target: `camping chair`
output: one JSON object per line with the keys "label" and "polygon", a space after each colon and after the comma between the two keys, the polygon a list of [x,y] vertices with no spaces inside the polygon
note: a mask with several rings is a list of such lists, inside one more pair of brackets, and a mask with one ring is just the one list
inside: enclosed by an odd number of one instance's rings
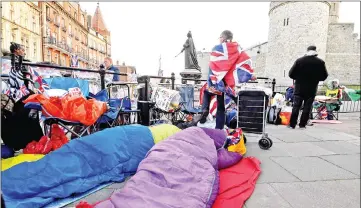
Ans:
{"label": "camping chair", "polygon": [[316,102],[314,102],[314,107],[316,110],[316,114],[314,118],[320,120],[324,119],[325,115],[325,113],[328,120],[332,120],[334,119],[338,120],[339,116],[338,114],[340,109],[341,104],[341,93],[342,93],[339,89],[331,90],[327,89],[326,91],[326,95],[325,97],[321,97],[319,96],[315,98]]}
{"label": "camping chair", "polygon": [[[109,97],[109,105],[111,109],[116,109],[116,114],[114,110],[113,111],[113,112],[106,115],[107,116],[112,120],[111,126],[115,126],[124,125],[134,124],[138,123],[138,118],[140,114],[140,111],[137,107],[137,109],[132,109],[130,86],[130,85],[134,85],[138,83],[130,82],[111,82],[107,84],[107,88]],[[127,95],[121,98],[111,98],[112,92],[116,92],[117,88],[118,87],[126,87],[127,89]],[[134,97],[137,97],[137,94],[133,94]],[[132,104],[136,105],[136,102]]]}
{"label": "camping chair", "polygon": [[[178,92],[174,90],[169,90],[165,88],[161,87],[155,87],[157,88],[152,88],[152,95],[150,101],[150,124],[157,124],[162,122],[162,119],[165,119],[169,121],[173,124],[177,124],[178,122],[178,118],[182,108],[183,102],[180,102],[181,98],[179,92]],[[169,107],[173,105],[173,107]]]}
{"label": "camping chair", "polygon": [[195,99],[194,98],[194,86],[190,85],[181,86],[177,87],[177,91],[179,91],[181,98],[180,107],[181,105],[181,110],[178,115],[179,116],[178,118],[180,121],[184,121],[185,119],[192,118],[196,115],[201,114],[202,112],[201,106],[195,107],[194,104]]}
{"label": "camping chair", "polygon": [[[87,134],[90,134],[90,130],[91,126],[87,126],[79,122],[66,120],[61,118],[55,117],[46,111],[46,109],[42,108],[41,104],[37,103],[26,103],[25,108],[35,109],[36,110],[42,112],[41,120],[43,121],[44,128],[44,134],[51,138],[51,128],[53,124],[57,124],[63,128],[65,134],[71,133],[71,137],[74,138],[81,137]],[[58,89],[67,90],[75,87],[79,88],[84,96],[88,98],[89,92],[89,85],[87,80],[78,79],[67,77],[56,77],[52,78],[43,79],[48,83],[50,89]]]}

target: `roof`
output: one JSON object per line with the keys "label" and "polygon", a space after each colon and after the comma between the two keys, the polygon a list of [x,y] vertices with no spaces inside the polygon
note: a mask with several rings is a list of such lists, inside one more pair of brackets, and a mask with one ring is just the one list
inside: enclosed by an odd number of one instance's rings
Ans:
{"label": "roof", "polygon": [[106,36],[110,35],[110,33],[106,26],[102,16],[102,14],[100,10],[99,3],[95,11],[95,13],[92,18],[92,25],[91,25],[93,29],[102,35],[106,35]]}

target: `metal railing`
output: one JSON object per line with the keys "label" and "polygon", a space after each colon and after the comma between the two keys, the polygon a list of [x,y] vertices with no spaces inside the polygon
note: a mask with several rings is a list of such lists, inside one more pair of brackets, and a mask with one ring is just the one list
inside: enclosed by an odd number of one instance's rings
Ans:
{"label": "metal railing", "polygon": [[[361,102],[359,101],[352,101],[344,90],[342,90],[342,98],[341,100],[342,104],[340,107],[339,113],[347,113],[360,112],[361,106]],[[288,87],[290,87],[291,86],[276,85],[274,91],[281,94],[285,94]],[[317,95],[325,95],[326,93],[327,87],[324,85],[320,85],[318,86]],[[355,85],[349,84],[351,85],[342,85],[346,87],[346,88],[358,90],[360,89],[360,85],[358,84],[353,84]]]}

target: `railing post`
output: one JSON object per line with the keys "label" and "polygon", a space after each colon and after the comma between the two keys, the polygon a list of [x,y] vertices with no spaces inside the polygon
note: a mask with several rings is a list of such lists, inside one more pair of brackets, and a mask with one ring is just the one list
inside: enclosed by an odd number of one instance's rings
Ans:
{"label": "railing post", "polygon": [[276,81],[275,77],[272,81],[272,91],[274,94],[275,90]]}
{"label": "railing post", "polygon": [[100,72],[99,70],[101,85],[101,90],[104,90],[105,88],[105,69],[104,65],[100,65]]}
{"label": "railing post", "polygon": [[171,74],[171,87],[173,91],[175,88],[175,74],[173,71]]}
{"label": "railing post", "polygon": [[149,101],[149,96],[148,92],[149,94],[149,90],[148,87],[149,89],[148,83],[149,85],[148,81],[149,83],[149,77],[147,76],[145,76],[145,98],[146,100],[144,101]]}

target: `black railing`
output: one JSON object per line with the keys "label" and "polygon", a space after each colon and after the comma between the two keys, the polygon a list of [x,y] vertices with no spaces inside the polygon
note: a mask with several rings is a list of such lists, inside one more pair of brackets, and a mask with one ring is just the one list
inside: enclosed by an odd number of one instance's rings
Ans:
{"label": "black railing", "polygon": [[[345,113],[360,112],[361,106],[361,102],[359,101],[352,101],[344,90],[342,90],[342,97],[341,102],[342,100],[342,104],[340,107],[339,113]],[[275,92],[282,94],[285,94],[288,87],[289,88],[291,86],[277,85],[279,86],[275,86]],[[326,95],[326,93],[327,87],[324,85],[320,85],[318,86],[317,95]],[[351,85],[342,85],[346,87],[346,88],[358,90],[360,89],[360,84],[353,84],[355,85],[349,84]]]}
{"label": "black railing", "polygon": [[[96,73],[100,75],[101,87],[102,90],[106,88],[105,85],[105,76],[106,74],[110,74],[124,76],[129,76],[125,73],[118,73],[109,71],[105,71],[104,67],[99,70],[86,69],[82,68],[77,68],[61,66],[45,64],[27,62],[23,62],[23,57],[19,56],[19,61],[15,61],[15,55],[11,53],[11,67],[14,67],[19,70],[23,68],[22,66],[40,67],[47,68],[51,68],[57,70],[65,70],[72,71],[87,72]],[[28,88],[28,82],[33,80],[29,80],[26,76],[30,73],[26,71],[23,71],[23,79],[25,83],[25,84]]]}

